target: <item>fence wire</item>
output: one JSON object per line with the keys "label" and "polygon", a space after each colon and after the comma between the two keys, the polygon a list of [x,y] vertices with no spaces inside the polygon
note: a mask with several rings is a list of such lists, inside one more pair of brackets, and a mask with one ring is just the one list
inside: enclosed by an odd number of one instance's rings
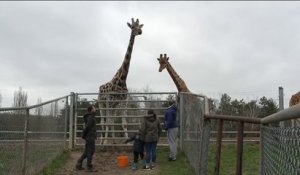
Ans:
{"label": "fence wire", "polygon": [[12,175],[19,174],[22,170],[23,151],[24,145],[24,140],[23,142],[24,134],[24,127],[26,110],[15,111],[9,110],[11,111],[0,111],[0,116],[1,120],[0,125],[0,175]]}
{"label": "fence wire", "polygon": [[1,111],[0,107],[0,156],[0,175],[32,174],[36,174],[42,171],[45,166],[49,165],[55,157],[62,153],[66,145],[66,133],[67,111],[66,98],[56,101],[46,104],[28,110],[28,113],[24,110]]}
{"label": "fence wire", "polygon": [[195,172],[196,175],[200,175],[207,174],[208,157],[208,153],[210,130],[210,124],[204,120],[204,99],[191,94],[180,94],[179,107],[180,125],[180,129],[181,145],[183,150]]}
{"label": "fence wire", "polygon": [[262,143],[261,174],[265,175],[276,174],[300,175],[300,127],[286,128],[275,127],[263,126],[261,130],[262,132]]}

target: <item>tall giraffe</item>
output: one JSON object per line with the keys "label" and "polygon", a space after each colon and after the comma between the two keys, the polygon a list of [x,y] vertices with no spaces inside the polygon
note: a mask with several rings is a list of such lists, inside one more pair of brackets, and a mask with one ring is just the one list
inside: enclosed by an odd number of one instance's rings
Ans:
{"label": "tall giraffe", "polygon": [[[300,103],[300,90],[299,92],[291,96],[291,98],[289,102],[289,107],[291,107],[295,105]],[[292,123],[291,122],[292,127],[295,127],[300,126],[300,118],[296,119],[292,119],[291,121]]]}
{"label": "tall giraffe", "polygon": [[178,90],[178,92],[190,92],[190,91],[187,87],[187,86],[184,81],[176,72],[169,62],[169,56],[168,58],[166,54],[160,54],[160,58],[157,58],[159,62],[160,66],[159,68],[159,72],[163,72],[161,71],[166,68],[168,72],[173,80]]}
{"label": "tall giraffe", "polygon": [[[131,33],[128,47],[122,64],[112,79],[112,80],[104,84],[99,87],[99,96],[98,94],[99,107],[102,108],[106,106],[108,108],[117,107],[115,106],[120,105],[124,106],[123,102],[122,104],[117,102],[106,105],[105,102],[103,104],[103,100],[124,100],[128,99],[126,94],[128,91],[126,83],[126,81],[129,70],[130,63],[135,37],[142,34],[142,30],[143,24],[139,24],[139,20],[138,18],[135,22],[133,18],[131,19],[133,23],[127,23],[127,24],[131,30]],[[102,126],[103,131],[105,126],[105,135],[101,134],[101,144],[105,144],[107,142],[106,138],[108,137],[108,131],[110,126],[113,131],[114,129],[114,119],[101,117],[100,122]],[[125,132],[125,137],[128,137],[127,128],[127,123],[125,118],[122,118],[122,127]],[[107,112],[100,110],[100,112],[101,116],[110,116],[111,112],[110,113],[108,109]],[[108,94],[110,93],[124,93],[122,94]],[[126,115],[126,111],[124,109],[123,114]],[[112,137],[114,137],[114,132],[112,132]],[[106,123],[108,125],[103,125]]]}

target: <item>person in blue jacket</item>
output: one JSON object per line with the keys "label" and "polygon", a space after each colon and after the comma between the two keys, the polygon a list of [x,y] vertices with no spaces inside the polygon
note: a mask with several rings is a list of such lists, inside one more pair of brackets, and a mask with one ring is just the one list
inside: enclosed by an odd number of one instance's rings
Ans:
{"label": "person in blue jacket", "polygon": [[172,99],[171,98],[168,102],[169,106],[166,111],[165,114],[164,119],[165,129],[167,132],[168,143],[169,145],[170,150],[169,157],[169,161],[174,161],[176,160],[177,150],[177,143],[178,125],[176,119],[177,108],[174,100]]}

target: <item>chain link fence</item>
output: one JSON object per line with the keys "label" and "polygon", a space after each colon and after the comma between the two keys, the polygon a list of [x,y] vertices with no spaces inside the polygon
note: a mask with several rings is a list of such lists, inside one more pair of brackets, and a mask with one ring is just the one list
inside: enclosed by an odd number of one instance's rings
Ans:
{"label": "chain link fence", "polygon": [[21,110],[17,108],[0,108],[0,164],[0,175],[35,174],[42,171],[45,166],[47,165],[66,148],[68,113],[68,97],[64,97],[52,101],[33,106],[28,107]]}
{"label": "chain link fence", "polygon": [[180,93],[178,113],[180,124],[180,146],[184,152],[188,159],[190,164],[195,171],[195,175],[200,175],[207,174],[208,157],[209,147],[210,125],[209,120],[204,120],[205,108],[205,98],[192,94],[184,93]]}
{"label": "chain link fence", "polygon": [[25,118],[26,110],[9,110],[5,111],[0,111],[0,119],[1,117],[0,127],[0,175],[13,174],[19,174],[22,172],[22,168],[24,147],[24,134]]}
{"label": "chain link fence", "polygon": [[265,175],[274,174],[287,174],[300,175],[300,127],[285,128],[266,126],[262,126],[261,130],[262,136],[262,141],[261,146],[262,144],[261,170],[261,174]]}

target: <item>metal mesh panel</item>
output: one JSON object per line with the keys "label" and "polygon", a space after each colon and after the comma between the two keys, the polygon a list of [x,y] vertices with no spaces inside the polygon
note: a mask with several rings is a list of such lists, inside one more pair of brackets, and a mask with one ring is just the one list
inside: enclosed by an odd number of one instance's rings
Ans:
{"label": "metal mesh panel", "polygon": [[180,118],[180,133],[182,138],[180,139],[182,143],[181,144],[182,148],[186,155],[191,165],[194,169],[197,175],[207,174],[208,157],[208,153],[210,125],[208,121],[204,121],[204,99],[191,94],[180,94],[179,110]]}
{"label": "metal mesh panel", "polygon": [[11,111],[0,111],[0,167],[0,175],[10,175],[21,174],[22,168],[23,151],[24,145],[24,131],[25,115],[23,115],[27,112],[25,110],[19,111],[15,111],[9,110]]}
{"label": "metal mesh panel", "polygon": [[[65,99],[63,100],[56,101],[43,106],[31,109],[28,124],[28,135],[26,165],[26,174],[33,174],[42,170],[46,166],[58,155],[64,150],[65,146],[65,129],[66,125],[65,104]],[[40,112],[38,108],[42,109]]]}
{"label": "metal mesh panel", "polygon": [[67,123],[66,97],[61,100],[57,100],[53,102],[30,109],[22,110],[13,109],[15,110],[0,109],[0,175],[32,174],[35,174],[39,172],[64,150],[66,142],[66,121]]}
{"label": "metal mesh panel", "polygon": [[290,174],[296,175],[300,174],[300,127],[288,128],[271,127],[267,126],[263,126],[261,130],[262,132],[262,151],[261,174],[267,175],[272,174]]}

